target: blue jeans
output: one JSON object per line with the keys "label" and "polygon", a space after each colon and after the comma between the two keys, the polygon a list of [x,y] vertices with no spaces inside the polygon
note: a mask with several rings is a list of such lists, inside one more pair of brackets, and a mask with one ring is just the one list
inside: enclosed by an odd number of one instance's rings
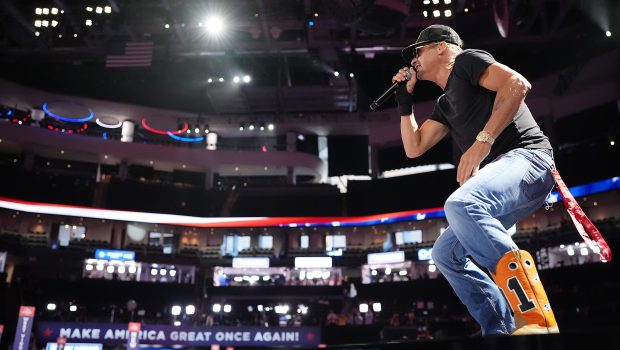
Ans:
{"label": "blue jeans", "polygon": [[494,274],[497,262],[507,252],[518,248],[506,230],[516,224],[518,220],[541,207],[555,183],[550,170],[554,160],[542,151],[519,148],[508,152],[485,166],[447,199],[444,209],[449,226],[437,239],[432,250],[432,257],[440,272],[444,275],[468,310],[481,326],[483,334],[509,334],[516,328],[509,304],[498,287],[483,269]]}

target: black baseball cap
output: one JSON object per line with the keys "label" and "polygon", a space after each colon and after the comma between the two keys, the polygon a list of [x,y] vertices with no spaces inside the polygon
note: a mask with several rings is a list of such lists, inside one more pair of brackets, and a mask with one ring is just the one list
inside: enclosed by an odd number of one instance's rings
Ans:
{"label": "black baseball cap", "polygon": [[443,41],[462,47],[463,43],[456,31],[449,26],[441,25],[431,25],[420,32],[416,42],[404,48],[401,52],[403,59],[409,64],[413,58],[413,52],[418,47],[430,43]]}

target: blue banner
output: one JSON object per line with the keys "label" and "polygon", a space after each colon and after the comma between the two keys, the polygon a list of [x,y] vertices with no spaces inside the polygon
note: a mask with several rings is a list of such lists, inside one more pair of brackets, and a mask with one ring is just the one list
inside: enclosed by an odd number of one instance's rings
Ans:
{"label": "blue banner", "polygon": [[[243,326],[237,327],[207,327],[156,325],[149,325],[143,324],[138,337],[139,344],[197,346],[221,345],[226,346],[301,346],[316,347],[320,342],[320,329],[316,327],[275,327],[271,328]],[[128,343],[130,333],[126,324],[89,323],[39,322],[37,329],[37,340],[43,344],[54,340],[59,336],[64,337],[71,342],[83,342],[102,343],[108,345],[123,345]]]}
{"label": "blue banner", "polygon": [[95,259],[106,260],[131,261],[135,260],[135,251],[114,250],[100,249],[95,249]]}
{"label": "blue banner", "polygon": [[35,307],[29,306],[20,306],[18,319],[15,336],[13,343],[13,350],[29,350],[29,341],[35,314]]}

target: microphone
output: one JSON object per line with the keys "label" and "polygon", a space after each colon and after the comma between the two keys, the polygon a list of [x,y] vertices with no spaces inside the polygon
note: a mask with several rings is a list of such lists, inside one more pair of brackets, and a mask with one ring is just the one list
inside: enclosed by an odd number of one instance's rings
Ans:
{"label": "microphone", "polygon": [[406,80],[404,81],[399,81],[395,83],[384,92],[378,98],[374,100],[370,106],[370,110],[374,110],[390,98],[394,93],[399,86],[405,83],[412,78],[411,74],[408,70],[406,73]]}

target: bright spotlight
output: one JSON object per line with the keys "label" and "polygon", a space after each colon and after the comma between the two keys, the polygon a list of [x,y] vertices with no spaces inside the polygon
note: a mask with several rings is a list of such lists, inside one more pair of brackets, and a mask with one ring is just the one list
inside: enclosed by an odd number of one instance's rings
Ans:
{"label": "bright spotlight", "polygon": [[104,269],[104,265],[102,264],[98,264],[97,263],[96,268],[98,271],[103,271]]}
{"label": "bright spotlight", "polygon": [[451,9],[450,11],[449,9],[444,11],[444,16],[447,17],[451,17],[452,15]]}
{"label": "bright spotlight", "polygon": [[150,270],[151,275],[155,276],[156,274],[157,276],[158,270],[154,268],[153,268]]}
{"label": "bright spotlight", "polygon": [[176,273],[176,270],[171,270],[169,273],[171,277],[175,277]]}
{"label": "bright spotlight", "polygon": [[76,312],[77,310],[77,306],[75,305],[70,305],[69,310],[72,312]]}
{"label": "bright spotlight", "polygon": [[214,82],[213,81],[213,79],[212,78],[208,78],[207,82],[210,83]]}
{"label": "bright spotlight", "polygon": [[275,306],[275,312],[279,314],[285,314],[289,312],[289,306],[287,305],[279,305]]}
{"label": "bright spotlight", "polygon": [[135,273],[136,273],[137,270],[135,266],[131,266],[128,268],[128,272],[132,274]]}
{"label": "bright spotlight", "polygon": [[92,20],[90,19],[86,19],[85,24],[87,26],[92,26]]}
{"label": "bright spotlight", "polygon": [[58,22],[56,20],[52,20],[51,23],[52,27],[56,27],[58,24]]}
{"label": "bright spotlight", "polygon": [[441,14],[442,13],[438,10],[434,10],[433,12],[433,16],[435,17],[439,17]]}
{"label": "bright spotlight", "polygon": [[118,273],[122,273],[121,274],[125,273],[126,270],[124,266],[119,266],[117,269]]}
{"label": "bright spotlight", "polygon": [[268,124],[268,130],[272,131],[273,129],[274,131],[274,124]]}
{"label": "bright spotlight", "polygon": [[609,30],[605,32],[605,34],[607,37],[611,37],[612,34]]}
{"label": "bright spotlight", "polygon": [[173,324],[175,324],[173,325],[177,327],[181,325],[181,322],[177,320],[176,321],[175,320]]}
{"label": "bright spotlight", "polygon": [[209,17],[206,21],[206,28],[208,32],[212,35],[218,35],[224,30],[225,26],[225,24],[222,18],[215,16],[211,16],[213,17]]}
{"label": "bright spotlight", "polygon": [[56,304],[54,303],[48,303],[47,306],[47,310],[52,311],[54,311],[56,308]]}
{"label": "bright spotlight", "polygon": [[181,311],[181,306],[177,305],[173,305],[171,309],[171,314],[175,316],[176,316],[180,315]]}
{"label": "bright spotlight", "polygon": [[161,269],[160,269],[159,273],[161,274],[159,275],[165,276],[167,274],[167,270],[163,268]]}
{"label": "bright spotlight", "polygon": [[234,76],[233,81],[234,83],[238,83],[240,82],[240,78],[238,76]]}
{"label": "bright spotlight", "polygon": [[220,77],[218,81],[220,82],[224,82],[224,78],[222,77]]}
{"label": "bright spotlight", "polygon": [[255,128],[254,124],[250,124],[249,126],[249,130],[254,130]]}
{"label": "bright spotlight", "polygon": [[230,313],[231,311],[231,305],[229,304],[225,304],[223,310],[226,313]]}
{"label": "bright spotlight", "polygon": [[243,78],[243,82],[246,83],[250,83],[251,81],[251,77],[249,75],[245,75]]}
{"label": "bright spotlight", "polygon": [[338,71],[334,71],[334,73],[333,73],[335,77],[339,77],[340,73]]}
{"label": "bright spotlight", "polygon": [[165,29],[169,29],[170,28],[170,24],[166,23],[164,26]]}
{"label": "bright spotlight", "polygon": [[105,6],[104,8],[104,12],[110,14],[111,12],[111,7],[109,6]]}
{"label": "bright spotlight", "polygon": [[368,304],[364,303],[363,303],[359,305],[359,311],[360,313],[364,313],[368,312],[369,309]]}
{"label": "bright spotlight", "polygon": [[87,13],[88,12],[92,12],[93,10],[93,8],[89,6],[87,7],[86,8]]}
{"label": "bright spotlight", "polygon": [[49,14],[49,10],[48,8],[44,8],[43,7],[42,12],[44,15],[48,15]]}
{"label": "bright spotlight", "polygon": [[103,8],[101,7],[96,7],[95,11],[97,14],[101,14],[103,12]]}
{"label": "bright spotlight", "polygon": [[214,304],[213,304],[212,308],[213,312],[218,313],[221,311],[221,304],[216,304],[218,303]]}
{"label": "bright spotlight", "polygon": [[56,8],[52,8],[51,10],[51,14],[56,15],[58,14],[58,9]]}
{"label": "bright spotlight", "polygon": [[36,7],[35,12],[37,15],[41,15],[42,14],[42,10],[41,8],[37,8]]}
{"label": "bright spotlight", "polygon": [[93,269],[93,265],[89,264],[88,263],[85,267],[86,270],[88,271],[92,271]]}
{"label": "bright spotlight", "polygon": [[193,305],[187,305],[185,308],[185,312],[187,315],[191,315],[195,314],[195,306]]}
{"label": "bright spotlight", "polygon": [[382,306],[381,303],[377,302],[376,302],[374,303],[373,303],[372,307],[374,312],[380,312],[382,310]]}
{"label": "bright spotlight", "polygon": [[114,266],[110,265],[108,267],[107,265],[106,271],[109,273],[114,273]]}
{"label": "bright spotlight", "polygon": [[36,28],[37,27],[41,27],[42,25],[42,24],[41,20],[35,20],[34,24]]}
{"label": "bright spotlight", "polygon": [[436,265],[432,264],[430,264],[428,268],[429,272],[433,273],[434,272],[436,271]]}

